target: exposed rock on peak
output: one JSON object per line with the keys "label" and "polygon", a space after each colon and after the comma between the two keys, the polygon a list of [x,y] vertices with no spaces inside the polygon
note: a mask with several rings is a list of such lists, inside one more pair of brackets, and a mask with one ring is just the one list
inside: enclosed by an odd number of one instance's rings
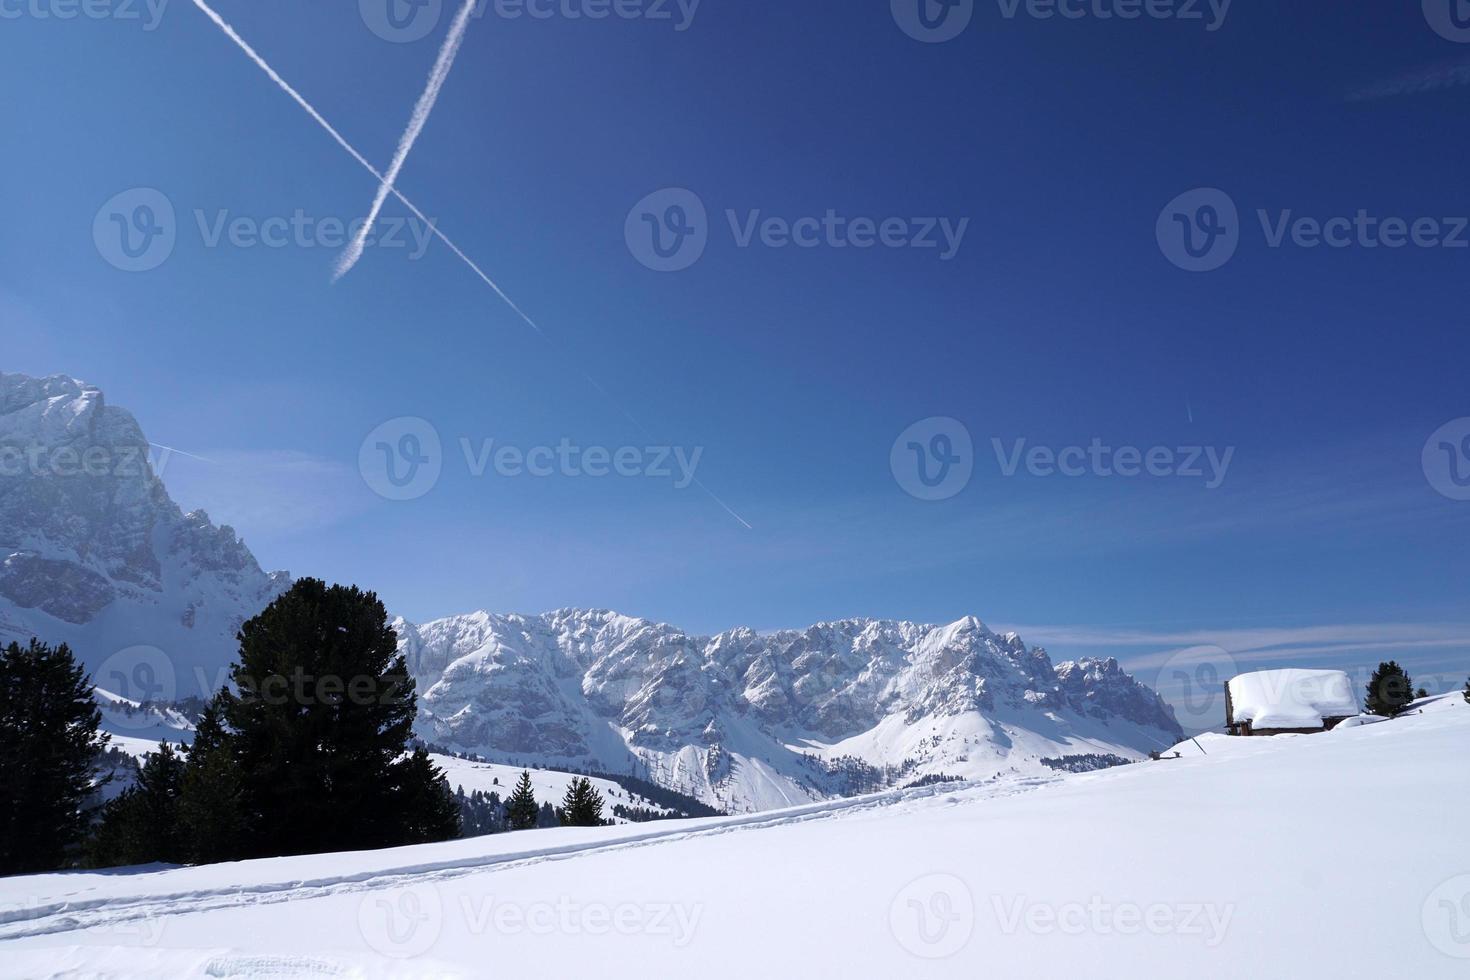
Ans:
{"label": "exposed rock on peak", "polygon": [[1027,647],[1016,634],[995,635],[973,616],[942,626],[855,618],[763,635],[742,627],[709,638],[604,610],[563,610],[539,616],[499,616],[482,612],[400,629],[401,646],[420,681],[421,733],[438,743],[508,761],[527,759],[641,774],[725,808],[755,809],[852,790],[856,771],[862,788],[928,774],[987,775],[1006,767],[1040,768],[1040,757],[1103,751],[1134,758],[1182,736],[1169,707],[1112,661],[1083,661],[1054,668],[1044,650]]}
{"label": "exposed rock on peak", "polygon": [[233,659],[237,626],[265,606],[290,580],[283,572],[268,576],[232,529],[214,526],[202,510],[183,515],[151,468],[148,442],[132,413],[108,404],[99,388],[61,375],[39,379],[17,374],[0,374],[0,631],[0,639],[38,637],[72,644],[85,664],[94,668],[120,651],[140,645],[154,648],[152,677],[166,666],[175,693],[196,693],[202,679],[212,686],[221,668]]}

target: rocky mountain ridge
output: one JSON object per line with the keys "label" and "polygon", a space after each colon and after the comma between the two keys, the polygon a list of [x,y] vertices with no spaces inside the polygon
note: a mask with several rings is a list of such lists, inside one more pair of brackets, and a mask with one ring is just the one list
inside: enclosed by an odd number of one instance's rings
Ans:
{"label": "rocky mountain ridge", "polygon": [[70,642],[101,683],[124,689],[113,693],[144,700],[187,696],[217,686],[221,669],[233,659],[238,624],[257,613],[290,583],[286,572],[266,574],[232,528],[214,525],[203,510],[185,514],[170,498],[150,461],[150,445],[132,414],[109,404],[100,389],[64,376],[40,378],[0,373],[0,641],[41,636],[53,642]]}
{"label": "rocky mountain ridge", "polygon": [[1170,707],[1110,658],[1053,665],[1043,649],[1026,646],[1015,633],[995,634],[972,616],[944,626],[855,619],[766,634],[742,628],[707,637],[605,610],[562,610],[540,616],[497,615],[483,612],[417,625],[398,620],[400,647],[419,683],[422,734],[444,745],[505,760],[527,758],[620,771],[647,772],[664,784],[726,809],[748,809],[841,793],[855,780],[865,788],[924,776],[985,776],[1012,767],[1040,768],[1040,758],[1105,752],[1135,758],[1183,737]]}

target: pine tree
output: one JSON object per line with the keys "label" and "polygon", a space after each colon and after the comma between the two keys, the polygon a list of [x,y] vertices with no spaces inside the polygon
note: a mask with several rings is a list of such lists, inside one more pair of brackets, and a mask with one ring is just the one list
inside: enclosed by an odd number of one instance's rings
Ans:
{"label": "pine tree", "polygon": [[563,826],[586,827],[601,826],[604,803],[601,795],[587,777],[578,777],[570,783],[565,793],[560,815]]}
{"label": "pine tree", "polygon": [[179,819],[179,802],[185,768],[185,759],[166,742],[161,742],[158,751],[148,755],[141,768],[136,793],[140,802],[145,831],[142,838],[146,843],[147,854],[142,860],[181,864],[185,859],[184,837]]}
{"label": "pine tree", "polygon": [[234,859],[243,853],[243,819],[241,811],[241,777],[231,751],[229,735],[223,724],[223,696],[217,695],[205,708],[196,725],[194,739],[187,751],[187,762],[182,781],[179,810],[188,860],[195,863],[213,863]]}
{"label": "pine tree", "polygon": [[1410,676],[1394,661],[1381,662],[1371,677],[1366,689],[1365,710],[1370,714],[1391,717],[1403,710],[1413,699],[1413,686]]}
{"label": "pine tree", "polygon": [[185,759],[166,742],[147,756],[139,771],[136,783],[107,805],[90,849],[90,861],[99,866],[137,865],[157,862],[181,864],[186,858],[186,837],[180,822],[179,801],[185,769]]}
{"label": "pine tree", "polygon": [[89,679],[66,644],[53,648],[33,638],[25,649],[13,642],[0,651],[0,875],[54,870],[71,860],[92,816],[87,808],[99,755],[109,739],[98,731],[101,719]]}
{"label": "pine tree", "polygon": [[1464,692],[1464,696],[1467,703],[1470,703],[1470,680],[1467,680],[1466,686]]}
{"label": "pine tree", "polygon": [[[449,830],[435,793],[449,794],[428,757],[406,756],[416,709],[415,689],[382,604],[374,594],[303,578],[239,631],[240,656],[231,673],[236,692],[222,697],[222,714],[241,781],[241,811],[245,827],[244,856],[268,856],[395,846]],[[409,800],[428,801],[433,813],[412,812]]]}
{"label": "pine tree", "polygon": [[561,821],[556,809],[549,800],[542,803],[538,811],[535,825],[536,829],[547,829],[561,826]]}
{"label": "pine tree", "polygon": [[399,844],[435,842],[459,837],[462,829],[459,806],[442,772],[435,766],[424,748],[419,748],[395,766],[394,806],[398,816]]}
{"label": "pine tree", "polygon": [[539,808],[532,789],[531,778],[528,771],[523,771],[508,802],[508,822],[511,830],[526,830],[536,828]]}

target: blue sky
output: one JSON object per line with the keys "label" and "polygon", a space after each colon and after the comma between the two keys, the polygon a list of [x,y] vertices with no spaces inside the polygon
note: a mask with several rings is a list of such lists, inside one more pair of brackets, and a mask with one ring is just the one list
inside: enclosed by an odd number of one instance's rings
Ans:
{"label": "blue sky", "polygon": [[[1040,18],[989,0],[953,40],[923,44],[903,32],[888,2],[702,3],[661,19],[478,16],[398,186],[541,326],[535,332],[443,245],[374,248],[335,286],[331,236],[311,233],[278,249],[210,237],[233,220],[351,220],[366,214],[376,183],[187,0],[121,17],[57,19],[58,0],[10,1],[0,26],[0,75],[7,83],[6,221],[0,225],[0,337],[5,371],[81,376],[133,410],[152,439],[210,460],[170,457],[163,474],[176,500],[236,526],[265,566],[366,585],[413,620],[466,611],[609,607],[699,630],[790,627],[852,614],[945,622],[973,613],[1066,655],[1111,653],[1151,677],[1183,647],[1217,646],[1238,662],[1358,666],[1394,654],[1422,675],[1470,670],[1465,559],[1470,503],[1439,492],[1421,457],[1433,432],[1469,414],[1463,293],[1470,248],[1449,247],[1470,204],[1463,177],[1469,46],[1434,31],[1417,4],[1234,3],[1213,31],[1210,18]],[[422,40],[398,44],[371,30],[372,4],[217,0],[217,10],[378,167],[386,167],[450,23],[446,8]],[[496,447],[675,447],[699,454],[695,485],[650,476],[473,475],[473,458],[490,438]],[[1190,476],[1007,473],[991,441],[1058,452],[1097,441],[1113,448],[1232,451],[1219,487]],[[413,501],[384,500],[358,462],[368,433],[404,417],[425,419],[441,442],[436,483]],[[155,188],[175,211],[172,252],[150,272],[120,271],[92,234],[112,199]],[[956,247],[772,247],[780,228],[740,244],[749,222],[826,217],[920,231],[965,225]],[[971,442],[968,484],[940,501],[915,498],[900,433],[929,418],[956,419]],[[688,189],[703,208],[704,253],[680,272],[653,272],[631,229],[665,220],[668,188]],[[1180,214],[1203,234],[1198,188],[1217,188],[1237,210],[1235,251],[1213,272],[1186,272],[1164,234]],[[1310,226],[1359,214],[1421,227],[1438,245],[1310,247]]]}

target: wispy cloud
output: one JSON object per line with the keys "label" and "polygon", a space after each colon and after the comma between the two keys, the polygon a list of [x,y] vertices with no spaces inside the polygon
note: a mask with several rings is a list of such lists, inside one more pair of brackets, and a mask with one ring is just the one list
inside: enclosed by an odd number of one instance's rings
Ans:
{"label": "wispy cloud", "polygon": [[430,116],[460,48],[477,0],[467,0],[452,24],[431,72],[426,86],[415,106],[408,125],[400,138],[396,152],[376,194],[369,213],[354,239],[340,256],[332,280],[338,280],[353,268],[362,256],[372,229],[385,202],[392,191],[407,159]]}
{"label": "wispy cloud", "polygon": [[1347,97],[1348,102],[1362,102],[1461,87],[1470,84],[1470,60],[1436,65],[1414,71],[1352,90]]}
{"label": "wispy cloud", "polygon": [[364,511],[373,504],[354,468],[335,461],[296,451],[208,450],[208,464],[196,455],[173,461],[162,474],[171,496],[186,510],[204,509],[216,523],[231,525],[252,540],[292,535],[332,525]]}
{"label": "wispy cloud", "polygon": [[1044,646],[1053,645],[1082,650],[1127,649],[1140,652],[1127,659],[1133,667],[1161,666],[1182,649],[1206,646],[1217,647],[1239,662],[1267,662],[1286,657],[1321,658],[1353,653],[1392,650],[1460,648],[1470,650],[1470,624],[1420,623],[1388,623],[1384,624],[1332,624],[1291,627],[1232,628],[1219,630],[1199,629],[1175,631],[1089,626],[1010,625],[1003,628],[1018,632],[1026,641]]}

